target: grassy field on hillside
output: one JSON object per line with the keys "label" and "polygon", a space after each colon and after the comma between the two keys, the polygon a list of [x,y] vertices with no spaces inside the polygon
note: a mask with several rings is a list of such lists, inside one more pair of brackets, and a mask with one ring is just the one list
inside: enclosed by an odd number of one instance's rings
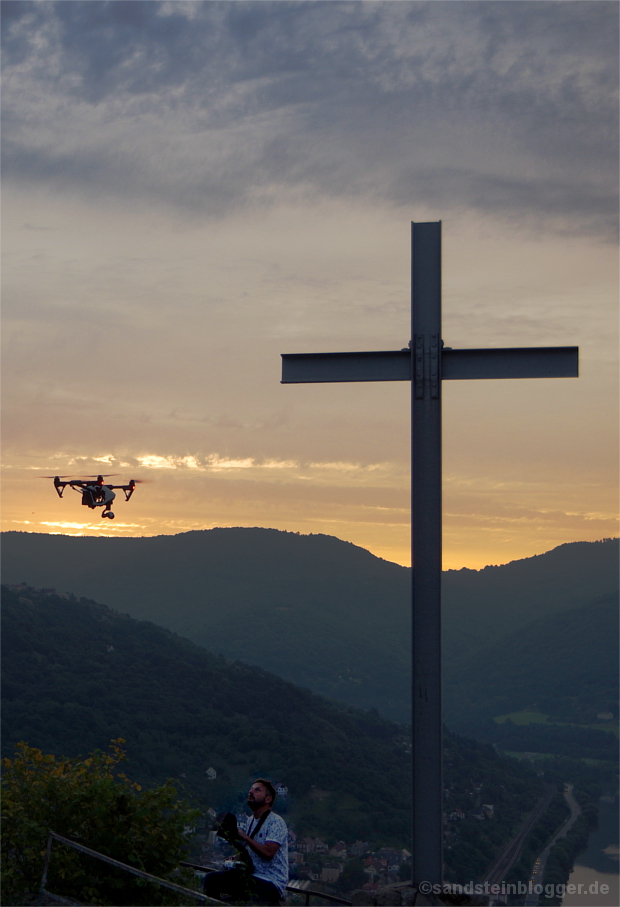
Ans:
{"label": "grassy field on hillside", "polygon": [[602,730],[614,734],[617,738],[619,735],[619,726],[617,720],[609,721],[602,721],[590,724],[582,724],[554,721],[550,721],[548,716],[540,712],[532,710],[524,710],[495,717],[494,720],[497,724],[502,724],[509,720],[516,725],[542,724],[564,726],[571,726],[590,729]]}

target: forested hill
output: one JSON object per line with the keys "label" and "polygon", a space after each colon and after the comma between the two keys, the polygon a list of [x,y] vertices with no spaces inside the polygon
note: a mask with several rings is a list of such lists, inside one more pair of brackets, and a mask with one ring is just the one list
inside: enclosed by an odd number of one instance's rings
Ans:
{"label": "forested hill", "polygon": [[[259,668],[228,662],[152,623],[135,620],[91,601],[49,594],[29,588],[16,591],[2,589],[2,748],[9,759],[19,739],[46,752],[71,757],[107,747],[112,738],[125,737],[130,762],[124,768],[132,780],[156,784],[171,776],[205,807],[238,808],[251,779],[264,774],[289,787],[287,818],[299,835],[319,835],[330,841],[370,841],[376,846],[410,847],[410,742],[403,728],[376,715],[324,700]],[[448,735],[444,779],[448,808],[467,813],[482,802],[495,804],[493,823],[470,817],[461,821],[462,841],[454,840],[447,854],[449,870],[464,881],[479,873],[493,860],[496,848],[507,842],[541,795],[542,783],[530,767],[498,754],[493,748]],[[210,782],[204,772],[214,767],[218,779]]]}
{"label": "forested hill", "polygon": [[36,587],[50,586],[104,603],[135,618],[151,620],[218,654],[260,666],[314,692],[364,708],[375,707],[392,719],[409,721],[410,609],[409,570],[380,559],[361,548],[325,535],[306,536],[266,529],[215,529],[149,538],[97,538],[18,533],[2,534],[3,583],[26,581]]}
{"label": "forested hill", "polygon": [[[112,738],[126,737],[131,778],[147,784],[182,775],[188,788],[222,808],[236,806],[238,791],[245,791],[249,779],[263,774],[288,785],[293,795],[305,795],[311,786],[358,798],[361,791],[369,809],[368,828],[359,834],[395,830],[400,836],[408,834],[408,798],[409,770],[408,741],[401,727],[377,716],[330,702],[258,668],[227,661],[151,622],[138,621],[88,600],[44,594],[31,589],[15,592],[2,587],[2,754],[10,757],[20,739],[46,751],[71,756],[107,747]],[[209,782],[204,773],[211,767],[217,771],[217,782]]]}
{"label": "forested hill", "polygon": [[[255,664],[311,690],[362,708],[376,707],[385,717],[408,722],[410,714],[410,571],[335,537],[240,528],[219,529],[148,538],[75,537],[29,533],[4,533],[2,537],[3,582],[49,586],[100,601],[137,618],[151,620],[223,656]],[[459,665],[468,670],[472,658],[485,659],[489,648],[538,619],[582,607],[606,595],[618,595],[618,540],[566,544],[539,556],[481,570],[446,571],[443,575],[444,660],[452,678]]]}
{"label": "forested hill", "polygon": [[447,626],[444,655],[451,660],[467,662],[473,652],[486,652],[489,646],[513,632],[549,615],[560,614],[610,596],[619,597],[620,546],[618,538],[592,542],[577,542],[564,544],[545,553],[499,566],[488,566],[481,570],[451,570],[443,573],[442,582],[444,621]]}
{"label": "forested hill", "polygon": [[[454,728],[469,732],[477,725],[476,719],[489,718],[533,708],[559,722],[590,725],[596,722],[598,713],[611,713],[617,716],[619,663],[618,650],[618,596],[608,595],[581,607],[543,617],[511,633],[487,650],[484,659],[474,656],[464,663],[448,665],[446,689],[446,721]],[[588,732],[591,744],[598,738],[612,750],[616,740],[608,734],[590,728]],[[614,758],[613,753],[600,758]]]}

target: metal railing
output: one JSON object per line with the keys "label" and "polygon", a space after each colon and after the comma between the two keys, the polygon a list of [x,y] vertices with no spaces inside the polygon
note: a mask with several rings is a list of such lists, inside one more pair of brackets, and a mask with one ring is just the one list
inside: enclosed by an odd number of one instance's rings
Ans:
{"label": "metal railing", "polygon": [[286,889],[287,891],[305,895],[305,903],[306,907],[310,904],[310,897],[315,897],[327,900],[331,903],[346,905],[352,905],[351,901],[340,897],[315,890],[305,886],[309,883],[303,882],[297,882],[293,881],[288,884]]}
{"label": "metal railing", "polygon": [[[50,831],[46,851],[41,882],[39,890],[39,904],[42,904],[43,897],[47,897],[59,904],[71,904],[76,902],[59,897],[46,889],[47,879],[53,840],[57,841],[89,856],[132,874],[142,879],[187,896],[200,903],[205,904],[223,905],[224,903],[195,890],[189,889],[145,872],[107,856],[54,832]],[[310,904],[310,897],[320,898],[334,904],[351,905],[351,901],[313,889],[302,887],[305,883],[291,882],[285,890],[298,895],[304,895],[306,907]],[[212,867],[181,861],[179,866],[206,873],[212,871]]]}
{"label": "metal railing", "polygon": [[[286,886],[286,891],[299,895],[304,895],[306,907],[308,907],[310,901],[310,897],[317,897],[335,904],[347,905],[347,907],[351,907],[352,901],[305,886],[309,883],[293,881]],[[183,861],[179,865],[200,872],[208,872],[220,869],[220,866],[206,866]]]}
{"label": "metal railing", "polygon": [[52,844],[55,840],[87,855],[93,857],[134,875],[142,879],[185,895],[201,903],[218,905],[224,903],[196,891],[184,887],[152,875],[143,871],[102,854],[58,834],[50,831],[47,845],[43,871],[39,893],[39,904],[45,896],[57,899],[54,894],[46,890],[47,877],[51,854]]}

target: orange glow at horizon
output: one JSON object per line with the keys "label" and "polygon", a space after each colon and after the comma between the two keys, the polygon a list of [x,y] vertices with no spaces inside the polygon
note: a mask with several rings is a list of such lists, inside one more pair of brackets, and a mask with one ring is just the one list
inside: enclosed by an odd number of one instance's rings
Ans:
{"label": "orange glow at horizon", "polygon": [[[311,468],[283,461],[265,471],[288,472],[287,482],[259,475],[263,468],[240,463],[222,471],[222,459],[211,458],[208,468],[193,459],[176,468],[152,455],[138,477],[156,476],[137,490],[130,502],[115,500],[115,521],[101,520],[98,513],[83,512],[79,498],[57,499],[51,482],[38,488],[33,469],[5,469],[2,530],[90,536],[133,537],[173,534],[219,527],[263,527],[304,534],[327,534],[353,543],[386,560],[410,566],[409,491],[405,470],[381,463],[380,468],[356,468],[354,464],[313,464]],[[560,508],[568,489],[506,483],[504,488],[492,483],[468,483],[465,495],[462,480],[448,475],[444,482],[443,569],[479,569],[541,554],[561,544],[578,541],[595,541],[617,535],[617,515],[605,509],[606,489],[586,486],[578,507],[569,513]],[[239,472],[252,473],[251,479],[239,478]],[[600,510],[585,509],[599,504]]]}

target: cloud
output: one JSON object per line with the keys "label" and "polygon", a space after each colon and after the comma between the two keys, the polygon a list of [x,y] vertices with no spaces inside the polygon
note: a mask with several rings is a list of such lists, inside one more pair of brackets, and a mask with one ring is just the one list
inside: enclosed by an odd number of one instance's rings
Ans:
{"label": "cloud", "polygon": [[430,203],[447,211],[467,207],[525,223],[546,219],[557,228],[611,235],[615,227],[617,172],[618,7],[609,3],[487,2],[235,3],[78,2],[4,3],[4,180],[37,181],[65,190],[159,202],[202,216],[219,217],[240,207],[265,207],[286,199],[313,199],[322,196],[365,199],[402,206]]}
{"label": "cloud", "polygon": [[[339,474],[345,483],[370,481],[379,484],[386,480],[402,480],[402,467],[389,462],[363,464],[358,462],[330,461],[317,461],[307,462],[291,459],[220,456],[217,452],[200,456],[194,455],[181,456],[153,454],[141,454],[133,458],[140,468],[145,469],[181,471],[186,470],[195,471],[207,474],[246,471],[251,474],[251,478],[262,480],[260,473],[288,473],[288,481],[308,480],[332,482],[335,475]],[[96,462],[105,462],[109,465],[115,465],[119,462],[111,454],[104,457],[95,457],[89,458]],[[79,458],[81,462],[87,458]]]}
{"label": "cloud", "polygon": [[[33,511],[47,530],[58,517],[80,518],[34,475],[107,472],[155,480],[127,506],[142,535],[219,525],[265,525],[311,532],[332,521],[342,537],[406,560],[409,498],[409,384],[280,386],[280,353],[400,348],[410,340],[408,221],[444,220],[444,338],[450,347],[579,344],[583,377],[569,382],[447,382],[444,391],[444,469],[449,547],[465,564],[503,561],[580,537],[597,538],[617,476],[616,381],[609,381],[616,360],[617,250],[608,244],[617,220],[618,5],[605,2],[183,2],[2,2],[3,21],[3,231],[5,522],[15,526]],[[83,532],[124,531],[118,521],[84,525]],[[478,525],[484,537],[484,561],[475,535]]]}

